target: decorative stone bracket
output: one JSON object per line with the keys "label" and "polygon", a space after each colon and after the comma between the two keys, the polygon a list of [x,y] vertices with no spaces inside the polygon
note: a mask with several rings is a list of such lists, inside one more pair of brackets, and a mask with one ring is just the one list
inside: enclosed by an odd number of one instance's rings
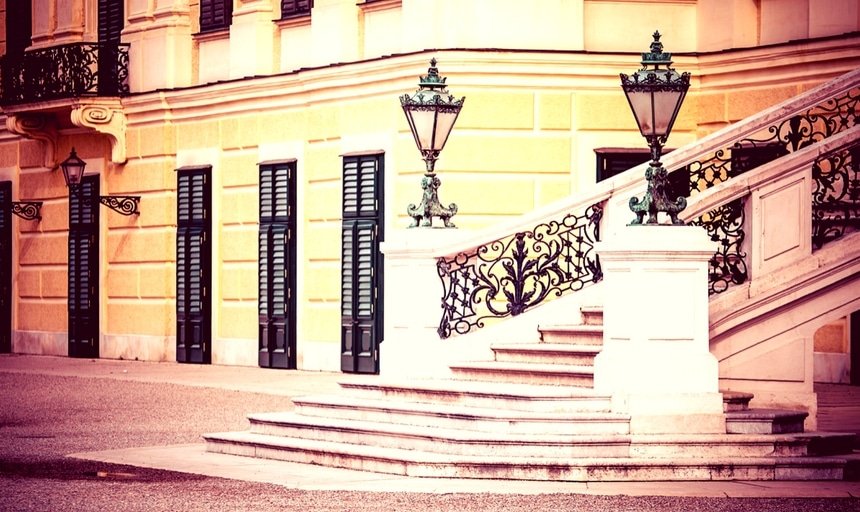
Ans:
{"label": "decorative stone bracket", "polygon": [[91,99],[89,100],[79,100],[73,104],[70,116],[71,122],[76,126],[93,129],[97,132],[107,135],[111,144],[111,161],[115,164],[123,164],[127,162],[125,134],[127,121],[119,99]]}
{"label": "decorative stone bracket", "polygon": [[8,114],[6,121],[6,126],[9,131],[26,138],[42,141],[44,148],[44,155],[43,166],[52,169],[56,167],[58,163],[56,156],[57,152],[58,132],[55,118],[51,114],[28,113],[20,113],[16,114]]}
{"label": "decorative stone bracket", "polygon": [[[111,144],[111,162],[115,164],[124,164],[127,160],[125,135],[127,121],[119,99],[95,98],[73,100],[69,114],[71,123],[78,127],[87,128],[108,136]],[[44,148],[44,166],[53,169],[59,165],[58,148],[59,133],[57,120],[54,113],[40,112],[21,112],[19,113],[7,113],[6,127],[11,132],[21,136],[43,142]]]}

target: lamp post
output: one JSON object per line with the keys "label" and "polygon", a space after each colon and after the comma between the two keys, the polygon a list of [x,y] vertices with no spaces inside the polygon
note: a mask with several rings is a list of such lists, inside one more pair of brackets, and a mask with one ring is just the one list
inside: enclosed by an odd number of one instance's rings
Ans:
{"label": "lamp post", "polygon": [[650,215],[646,224],[658,224],[658,212],[665,212],[670,218],[673,225],[684,225],[683,221],[678,218],[678,214],[686,207],[686,199],[681,196],[672,201],[667,195],[669,186],[668,173],[659,160],[689,86],[690,74],[686,72],[680,74],[670,67],[672,62],[670,53],[663,52],[663,45],[660,41],[661,34],[655,30],[649,52],[642,54],[642,68],[631,75],[621,74],[621,84],[641,133],[645,138],[651,150],[651,161],[645,175],[648,185],[643,201],[633,196],[629,202],[630,209],[637,215],[630,225],[642,225],[644,214]]}
{"label": "lamp post", "polygon": [[417,146],[426,164],[426,170],[421,184],[424,191],[421,202],[417,206],[411,203],[406,210],[413,221],[409,227],[432,227],[432,217],[441,217],[445,227],[456,227],[449,220],[457,213],[458,207],[453,202],[446,208],[439,203],[437,191],[441,183],[435,172],[435,163],[441,152],[455,123],[464,102],[465,98],[456,99],[448,93],[445,82],[446,78],[439,75],[436,66],[437,60],[432,58],[427,75],[420,77],[418,90],[411,96],[407,94],[400,97],[401,104]]}
{"label": "lamp post", "polygon": [[[69,157],[60,164],[63,172],[66,184],[72,194],[79,196],[81,189],[81,184],[86,164],[83,160],[78,157],[73,147]],[[136,215],[140,213],[138,208],[140,196],[131,196],[110,195],[106,196],[99,196],[99,202],[103,205],[125,216]]]}

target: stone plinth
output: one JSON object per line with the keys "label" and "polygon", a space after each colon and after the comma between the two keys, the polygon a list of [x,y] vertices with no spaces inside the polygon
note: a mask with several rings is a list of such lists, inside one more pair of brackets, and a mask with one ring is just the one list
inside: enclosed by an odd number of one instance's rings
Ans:
{"label": "stone plinth", "polygon": [[441,340],[437,332],[442,314],[441,304],[443,292],[442,283],[437,271],[435,252],[441,247],[450,246],[465,237],[464,231],[456,229],[434,228],[415,228],[395,231],[387,235],[381,249],[385,256],[385,311],[384,341],[380,349],[380,376],[403,376],[413,378],[445,376],[451,374],[448,367],[449,355],[453,342]]}
{"label": "stone plinth", "polygon": [[595,389],[612,395],[614,410],[631,414],[631,433],[725,433],[725,425],[721,396],[718,390],[718,362],[708,349],[708,262],[717,248],[702,228],[687,226],[645,226],[623,227],[613,238],[597,247],[604,275],[604,348],[595,360]]}

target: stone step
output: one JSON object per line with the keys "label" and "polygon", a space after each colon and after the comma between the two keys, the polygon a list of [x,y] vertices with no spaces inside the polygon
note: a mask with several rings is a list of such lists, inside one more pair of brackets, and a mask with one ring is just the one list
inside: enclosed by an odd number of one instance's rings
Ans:
{"label": "stone step", "polygon": [[475,361],[452,364],[450,368],[455,378],[465,380],[504,382],[527,384],[573,386],[589,388],[593,386],[594,370],[592,366],[579,366],[555,364],[538,364],[518,362]]}
{"label": "stone step", "polygon": [[314,417],[291,413],[266,413],[248,415],[251,425],[250,432],[258,434],[392,448],[459,455],[489,455],[517,457],[568,457],[572,458],[593,457],[629,457],[630,436],[621,434],[599,435],[537,434],[517,434],[494,432],[484,432],[446,428]]}
{"label": "stone step", "polygon": [[315,397],[298,397],[293,399],[296,414],[334,419],[342,419],[488,432],[516,434],[553,434],[586,435],[629,434],[629,416],[606,412],[548,412],[514,411],[486,408],[368,399],[327,395]]}
{"label": "stone step", "polygon": [[520,410],[538,412],[609,412],[611,407],[610,396],[596,393],[592,388],[534,385],[509,383],[453,380],[415,380],[407,382],[376,377],[342,381],[339,384],[346,395],[361,398],[373,398],[433,404],[442,404],[489,408],[504,410]]}
{"label": "stone step", "polygon": [[583,324],[588,325],[603,325],[603,306],[584,306],[580,308]]}
{"label": "stone step", "polygon": [[221,453],[419,477],[468,478],[562,481],[679,481],[704,480],[838,480],[842,478],[845,460],[832,457],[726,457],[704,458],[563,458],[541,459],[530,457],[464,456],[391,448],[264,435],[247,432],[204,434],[207,452]]}
{"label": "stone step", "polygon": [[770,434],[793,433],[802,433],[804,429],[804,421],[808,414],[804,411],[796,411],[772,409],[749,409],[747,410],[726,412],[726,432],[732,434]]}
{"label": "stone step", "polygon": [[538,327],[542,341],[545,343],[570,344],[579,345],[603,345],[603,325],[594,325],[572,324],[568,325],[560,324],[554,324],[552,325],[543,325]]}
{"label": "stone step", "polygon": [[794,438],[805,439],[808,443],[807,451],[809,455],[819,456],[852,454],[858,436],[854,433],[826,432],[819,432],[813,431],[793,434]]}
{"label": "stone step", "polygon": [[505,362],[525,362],[543,364],[557,364],[587,366],[593,366],[594,359],[601,349],[600,345],[580,345],[549,343],[530,343],[526,344],[498,344],[491,347],[495,355],[495,360]]}
{"label": "stone step", "polygon": [[749,410],[749,403],[754,397],[754,395],[750,393],[739,392],[735,391],[724,390],[720,391],[723,396],[724,412],[731,412]]}
{"label": "stone step", "polygon": [[517,434],[470,431],[466,430],[313,417],[292,413],[266,413],[249,415],[250,433],[366,445],[462,455],[486,455],[541,458],[638,457],[672,458],[727,457],[806,456],[808,439],[769,435],[672,435],[636,436],[620,434],[604,435],[537,434]]}

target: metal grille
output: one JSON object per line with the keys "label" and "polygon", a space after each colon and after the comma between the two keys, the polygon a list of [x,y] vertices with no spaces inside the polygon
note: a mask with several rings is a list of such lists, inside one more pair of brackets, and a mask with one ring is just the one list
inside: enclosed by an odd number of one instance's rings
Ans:
{"label": "metal grille", "polygon": [[123,96],[129,93],[128,78],[128,44],[106,43],[75,43],[29,51],[22,54],[8,54],[0,57],[0,68],[2,72],[2,104],[12,104],[90,96]]}
{"label": "metal grille", "polygon": [[[854,88],[838,96],[826,100],[800,113],[760,131],[754,136],[737,141],[729,147],[719,150],[707,158],[693,162],[685,168],[674,172],[688,172],[691,196],[782,156],[817,143],[860,123],[860,88]],[[690,224],[704,226],[714,241],[720,242],[720,248],[711,261],[710,294],[722,293],[731,285],[744,283],[748,278],[746,254],[742,249],[746,219],[742,200],[736,200],[689,222]],[[840,237],[846,226],[857,222],[856,203],[846,202],[824,191],[829,186],[838,186],[844,191],[840,197],[851,197],[850,177],[844,172],[823,172],[819,185],[822,204],[815,215],[820,217],[814,229],[814,242],[819,245],[838,232]],[[820,164],[821,170],[840,167],[835,160]]]}
{"label": "metal grille", "polygon": [[821,157],[814,163],[812,170],[814,185],[812,197],[812,240],[815,247],[820,248],[826,243],[841,238],[846,232],[860,230],[860,142],[850,147]]}
{"label": "metal grille", "polygon": [[440,338],[447,338],[454,334],[463,334],[484,326],[487,320],[518,315],[545,301],[579,289],[603,278],[599,260],[593,249],[599,238],[599,225],[602,215],[602,207],[596,204],[589,207],[581,214],[568,214],[563,219],[542,224],[529,231],[522,232],[482,245],[472,252],[459,254],[450,259],[442,258],[437,261],[437,269],[443,285],[443,316],[438,329]]}

